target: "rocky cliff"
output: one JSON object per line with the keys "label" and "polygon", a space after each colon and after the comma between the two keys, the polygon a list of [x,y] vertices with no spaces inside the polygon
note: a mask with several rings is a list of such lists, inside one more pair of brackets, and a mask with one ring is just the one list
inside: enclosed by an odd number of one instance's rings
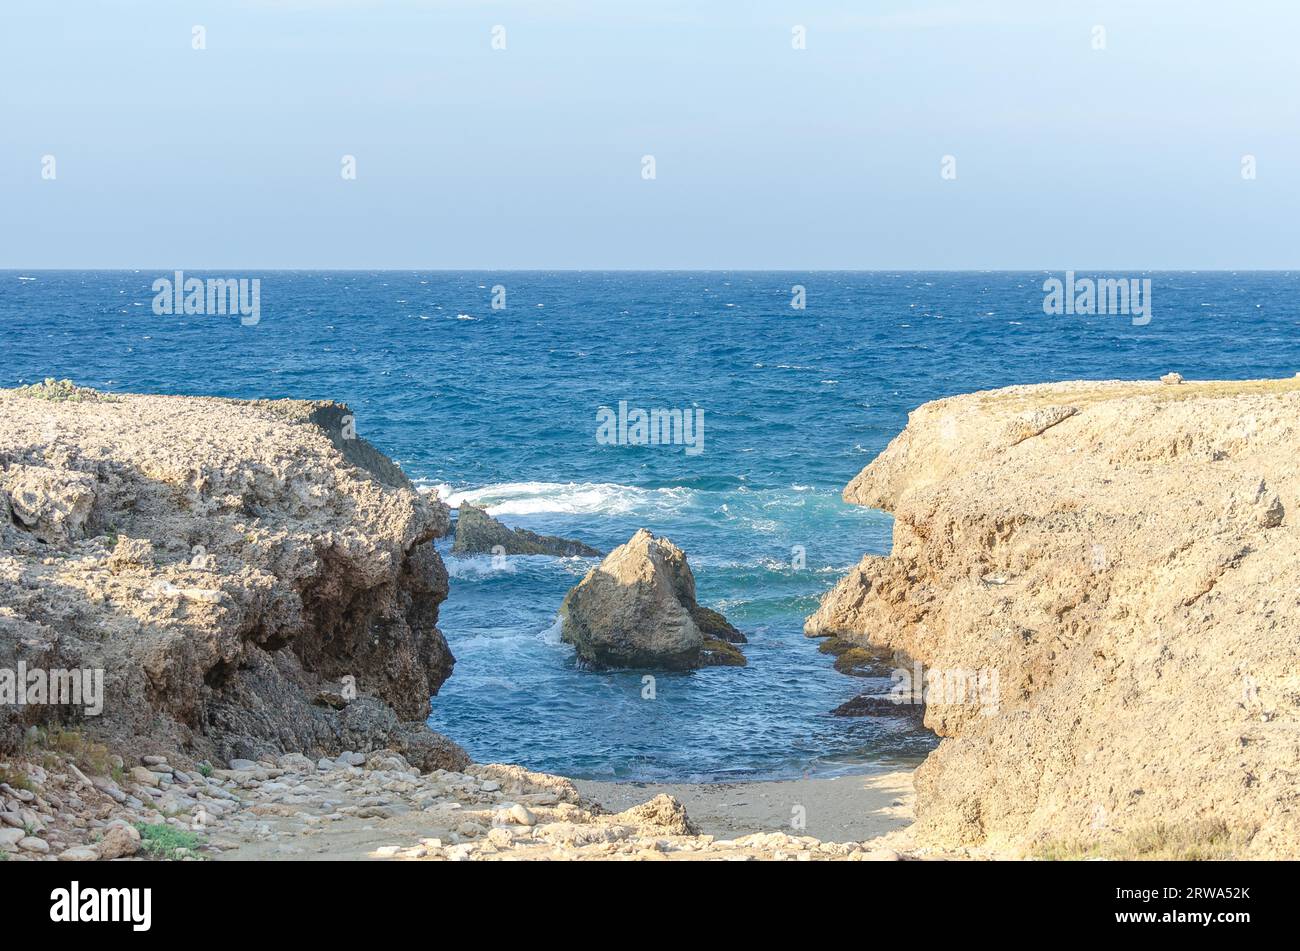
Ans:
{"label": "rocky cliff", "polygon": [[332,403],[109,395],[50,383],[0,393],[0,670],[101,669],[105,677],[102,714],[78,705],[0,704],[0,747],[13,746],[28,725],[57,723],[84,731],[121,751],[173,751],[191,759],[255,758],[284,751],[321,755],[391,746],[422,768],[465,766],[464,752],[424,726],[430,697],[450,674],[454,660],[436,624],[448,577],[432,542],[449,528],[446,506],[415,491],[397,466],[355,434],[347,407]]}
{"label": "rocky cliff", "polygon": [[938,845],[977,844],[1027,853],[1300,856],[1300,661],[1300,381],[1196,382],[1084,382],[1010,388],[935,401],[912,412],[907,427],[844,491],[846,500],[893,513],[893,551],[886,557],[868,556],[826,596],[805,630],[891,651],[925,694],[925,723],[945,739],[917,772],[917,837]]}

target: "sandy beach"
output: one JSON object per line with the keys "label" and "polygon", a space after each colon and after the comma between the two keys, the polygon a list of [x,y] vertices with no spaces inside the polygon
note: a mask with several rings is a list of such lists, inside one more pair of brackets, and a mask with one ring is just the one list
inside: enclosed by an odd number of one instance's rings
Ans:
{"label": "sandy beach", "polygon": [[703,833],[725,839],[760,832],[783,832],[796,835],[810,835],[825,841],[865,841],[904,830],[912,821],[914,793],[911,768],[891,768],[858,775],[781,781],[711,784],[665,784],[574,781],[581,794],[615,813],[665,793],[679,800]]}

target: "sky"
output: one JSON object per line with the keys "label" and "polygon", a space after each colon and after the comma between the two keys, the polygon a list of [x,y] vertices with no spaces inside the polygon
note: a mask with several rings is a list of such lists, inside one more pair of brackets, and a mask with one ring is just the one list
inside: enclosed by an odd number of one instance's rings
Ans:
{"label": "sky", "polygon": [[[778,2],[771,0],[473,2],[453,0],[3,0],[0,24],[0,268],[837,269],[1283,269],[1300,267],[1300,5],[1290,0],[1122,0]],[[355,158],[355,178],[344,177],[344,156]]]}

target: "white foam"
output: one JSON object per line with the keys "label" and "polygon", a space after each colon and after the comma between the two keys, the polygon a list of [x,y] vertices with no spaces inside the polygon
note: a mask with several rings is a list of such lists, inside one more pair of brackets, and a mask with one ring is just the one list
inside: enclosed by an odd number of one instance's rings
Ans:
{"label": "white foam", "polygon": [[452,508],[458,508],[464,501],[483,508],[491,515],[527,515],[544,513],[613,515],[631,513],[676,511],[688,504],[693,495],[692,490],[682,487],[647,489],[612,483],[587,483],[515,482],[496,484],[474,489],[457,489],[445,484],[417,484],[420,491],[436,493],[439,499]]}
{"label": "white foam", "polygon": [[562,621],[558,614],[553,623],[540,634],[542,640],[547,643],[552,644],[560,644],[562,635]]}
{"label": "white foam", "polygon": [[518,566],[512,559],[506,558],[498,559],[492,555],[475,555],[466,557],[462,556],[452,556],[444,559],[449,577],[453,579],[466,579],[498,574],[513,574],[518,570]]}

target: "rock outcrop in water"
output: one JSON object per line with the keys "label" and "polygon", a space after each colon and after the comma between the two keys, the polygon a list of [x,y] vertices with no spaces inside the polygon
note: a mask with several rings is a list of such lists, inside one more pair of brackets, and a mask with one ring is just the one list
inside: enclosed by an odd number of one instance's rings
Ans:
{"label": "rock outcrop in water", "polygon": [[939,400],[912,412],[906,430],[844,490],[845,500],[894,513],[893,551],[886,557],[868,556],[827,595],[805,630],[891,650],[924,666],[926,724],[944,739],[917,772],[917,834],[921,841],[1062,854],[1300,856],[1300,526],[1293,516],[1300,501],[1300,380],[1232,382],[1071,383],[1011,388]]}
{"label": "rock outcrop in water", "polygon": [[423,768],[463,768],[469,760],[456,745],[426,728],[430,697],[451,673],[454,660],[436,624],[448,577],[432,541],[448,530],[447,507],[419,495],[397,466],[353,433],[348,407],[332,403],[106,395],[58,384],[0,392],[0,670],[104,670],[103,714],[83,716],[86,706],[0,705],[0,748],[13,746],[30,725],[71,725],[123,752],[175,752],[192,760],[250,758],[290,751],[318,756],[390,746]]}
{"label": "rock outcrop in water", "polygon": [[711,665],[742,666],[747,662],[735,643],[744,643],[744,636],[716,612],[696,604],[694,579],[683,551],[668,540],[641,528],[626,544],[619,546],[566,595],[560,611],[563,640],[574,645],[581,660],[592,668],[641,667],[679,670]]}
{"label": "rock outcrop in water", "polygon": [[463,502],[458,508],[452,551],[454,555],[492,554],[515,555],[546,555],[558,557],[601,557],[604,553],[579,541],[553,536],[541,535],[527,530],[509,528],[482,509]]}

